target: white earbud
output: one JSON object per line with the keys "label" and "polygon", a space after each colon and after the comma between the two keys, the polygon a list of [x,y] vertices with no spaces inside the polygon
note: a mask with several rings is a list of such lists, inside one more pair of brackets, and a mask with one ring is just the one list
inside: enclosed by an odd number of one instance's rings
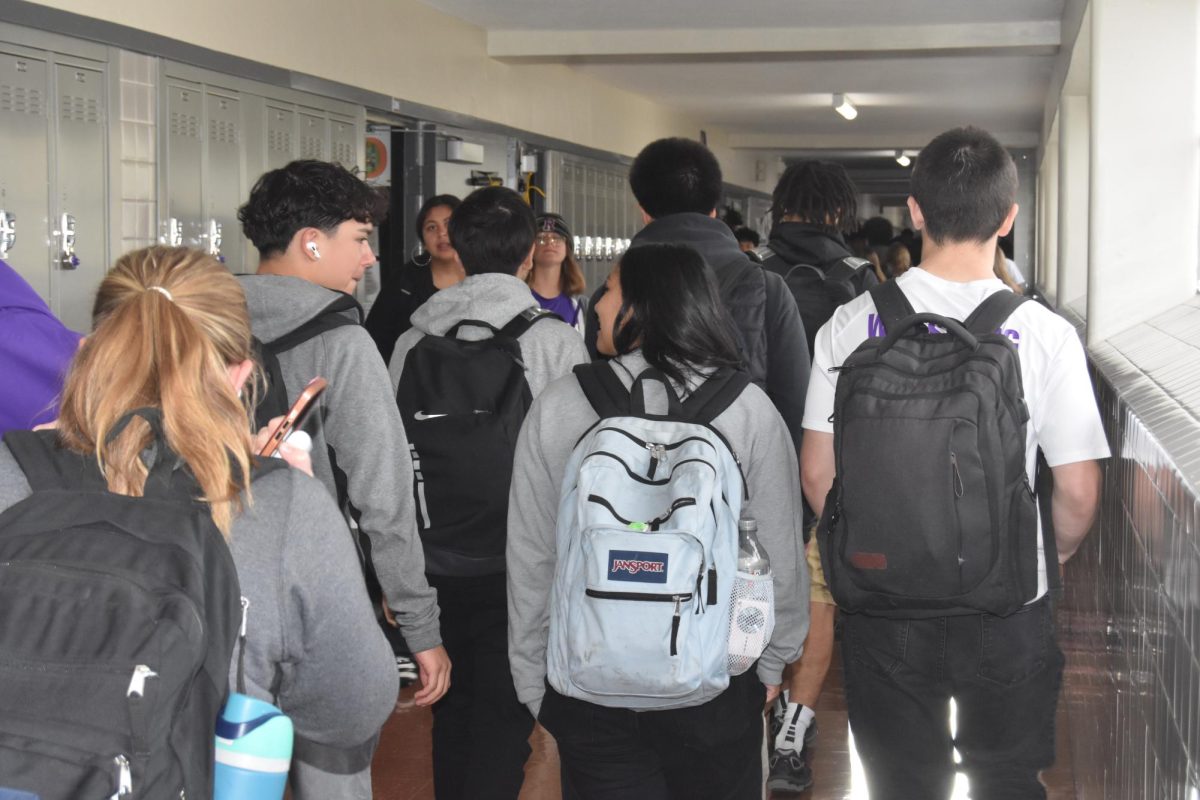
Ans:
{"label": "white earbud", "polygon": [[315,242],[310,242],[307,244],[307,248],[312,254],[315,259],[320,259],[321,255],[318,247]]}

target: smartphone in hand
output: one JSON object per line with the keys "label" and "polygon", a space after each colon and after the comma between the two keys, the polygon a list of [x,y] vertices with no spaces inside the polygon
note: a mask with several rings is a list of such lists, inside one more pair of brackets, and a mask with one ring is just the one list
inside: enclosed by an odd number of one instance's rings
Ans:
{"label": "smartphone in hand", "polygon": [[273,431],[258,455],[265,457],[272,456],[291,432],[300,428],[304,423],[312,409],[316,407],[316,401],[328,386],[328,382],[323,377],[315,377],[307,383],[295,402],[279,424]]}

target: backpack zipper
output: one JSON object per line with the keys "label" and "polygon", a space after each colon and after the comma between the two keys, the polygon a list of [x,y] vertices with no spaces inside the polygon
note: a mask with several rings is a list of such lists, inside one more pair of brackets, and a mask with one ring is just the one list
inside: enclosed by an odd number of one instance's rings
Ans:
{"label": "backpack zipper", "polygon": [[661,444],[647,442],[644,446],[649,452],[650,458],[650,462],[647,474],[647,479],[653,479],[660,462],[665,456],[666,448]]}
{"label": "backpack zipper", "polygon": [[955,451],[950,451],[950,461],[952,469],[952,486],[954,493],[957,498],[962,498],[964,493],[964,488],[959,468],[957,457]]}
{"label": "backpack zipper", "polygon": [[149,666],[142,664],[138,664],[134,668],[129,686],[127,692],[127,697],[144,697],[147,678],[158,677],[158,673],[152,670]]}
{"label": "backpack zipper", "polygon": [[114,762],[118,770],[118,789],[112,800],[123,797],[131,796],[133,792],[131,769],[129,760],[125,755],[121,754],[114,757]]}
{"label": "backpack zipper", "polygon": [[677,642],[681,621],[682,612],[681,610],[682,602],[691,600],[694,595],[690,594],[646,594],[630,592],[613,592],[587,588],[585,592],[586,596],[594,598],[628,601],[674,602],[674,609],[672,619],[670,646],[670,656],[678,656]]}

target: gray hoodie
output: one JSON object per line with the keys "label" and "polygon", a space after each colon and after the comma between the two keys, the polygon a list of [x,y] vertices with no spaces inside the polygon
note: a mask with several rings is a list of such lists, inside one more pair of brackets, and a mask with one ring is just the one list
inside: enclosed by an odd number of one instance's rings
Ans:
{"label": "gray hoodie", "polygon": [[[291,469],[274,471],[253,482],[253,503],[232,523],[231,546],[243,596],[249,599],[245,672],[248,694],[271,702],[270,686],[279,670],[279,705],[292,720],[297,733],[316,743],[345,748],[372,741],[391,714],[398,691],[398,679],[390,647],[375,622],[351,540],[338,529],[344,525],[334,503],[311,477]],[[347,787],[363,787],[363,776],[334,776],[294,761],[292,778],[293,794],[296,800],[370,797]],[[7,447],[0,443],[0,513],[30,494],[31,488]],[[236,676],[236,657],[230,671],[231,690]]]}
{"label": "gray hoodie", "polygon": [[[337,471],[344,474],[349,502],[360,514],[358,525],[371,539],[373,561],[380,584],[410,648],[416,653],[441,644],[435,591],[429,587],[424,575],[424,558],[417,533],[412,492],[412,470],[408,444],[384,365],[368,332],[357,324],[328,331],[280,355],[280,364],[291,403],[310,378],[324,376],[330,384],[321,401],[321,414],[314,414],[306,428],[313,436],[313,472],[335,498],[337,494],[329,447],[334,451]],[[267,343],[302,326],[335,300],[337,293],[299,278],[270,275],[241,276],[255,336]],[[327,535],[348,535],[344,521]]]}
{"label": "gray hoodie", "polygon": [[[527,284],[514,276],[500,273],[485,273],[467,277],[463,282],[437,292],[411,315],[412,326],[398,340],[389,365],[389,373],[395,394],[408,351],[425,335],[444,335],[452,326],[465,319],[483,321],[499,329],[525,310],[537,306]],[[556,318],[537,322],[520,339],[521,352],[532,396],[536,398],[550,381],[570,372],[574,365],[589,361],[581,336],[571,327]],[[467,326],[459,331],[459,339],[478,340],[492,335],[484,329]]]}
{"label": "gray hoodie", "polygon": [[[598,418],[573,375],[554,381],[531,407],[517,442],[510,499],[507,547],[510,662],[517,694],[536,716],[545,690],[550,598],[556,567],[556,528],[560,493],[568,459],[579,439]],[[809,574],[805,565],[798,465],[787,427],[765,392],[752,384],[712,423],[730,442],[742,460],[751,497],[744,509],[757,520],[760,541],[770,557],[775,595],[776,624],[771,641],[758,663],[757,674],[765,685],[780,685],[784,666],[798,659],[809,626]],[[639,351],[609,362],[627,388],[647,364]]]}

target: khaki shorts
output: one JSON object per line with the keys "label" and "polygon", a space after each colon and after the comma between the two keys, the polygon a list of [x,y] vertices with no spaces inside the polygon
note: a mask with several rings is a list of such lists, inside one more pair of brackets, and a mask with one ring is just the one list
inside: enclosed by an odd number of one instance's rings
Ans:
{"label": "khaki shorts", "polygon": [[830,605],[836,605],[826,583],[814,530],[809,542],[806,547],[806,558],[810,575],[810,601]]}

